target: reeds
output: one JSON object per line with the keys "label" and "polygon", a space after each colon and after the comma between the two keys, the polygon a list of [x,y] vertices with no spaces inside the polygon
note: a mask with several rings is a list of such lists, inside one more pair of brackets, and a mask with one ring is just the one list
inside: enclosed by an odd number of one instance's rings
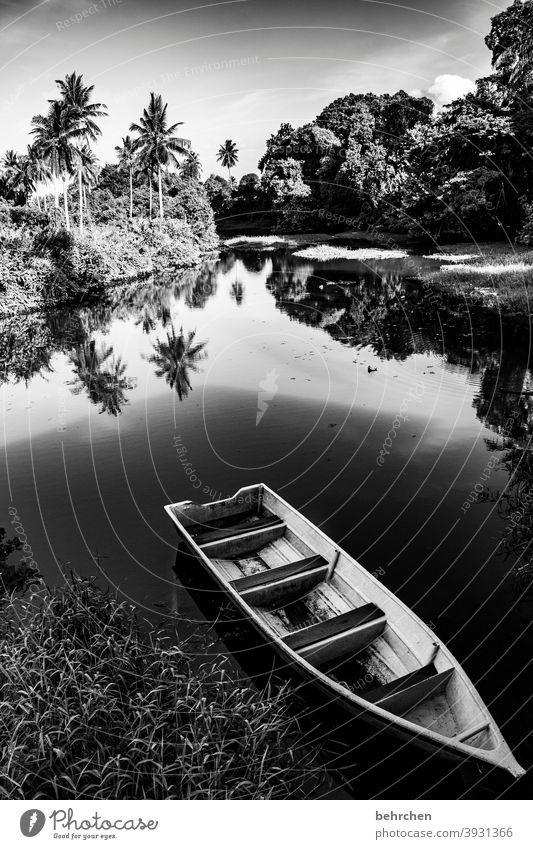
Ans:
{"label": "reeds", "polygon": [[528,316],[532,311],[532,297],[530,289],[533,284],[533,252],[522,250],[518,252],[507,252],[497,251],[480,256],[470,263],[441,266],[440,271],[423,274],[421,278],[430,284],[455,293],[467,295],[474,300],[494,309],[509,313],[522,313]]}
{"label": "reeds", "polygon": [[0,629],[0,727],[1,745],[0,772],[1,796],[13,799],[246,799],[301,798],[323,777],[312,752],[303,748],[288,689],[260,692],[230,676],[220,662],[193,668],[186,652],[167,637],[142,632],[132,607],[105,593],[85,579],[74,578],[60,590],[40,589],[27,600],[11,600],[3,608]]}

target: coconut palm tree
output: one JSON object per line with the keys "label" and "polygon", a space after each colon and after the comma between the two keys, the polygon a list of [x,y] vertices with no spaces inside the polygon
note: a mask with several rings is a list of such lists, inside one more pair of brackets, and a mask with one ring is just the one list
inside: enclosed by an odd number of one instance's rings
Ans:
{"label": "coconut palm tree", "polygon": [[196,152],[190,151],[181,166],[180,171],[181,175],[186,178],[198,180],[201,177],[202,167],[199,156]]}
{"label": "coconut palm tree", "polygon": [[119,159],[119,168],[129,171],[130,205],[130,211],[129,213],[130,221],[133,217],[133,173],[137,160],[134,148],[134,142],[128,134],[127,136],[122,138],[122,146],[116,146],[115,149]]}
{"label": "coconut palm tree", "polygon": [[16,202],[23,203],[27,203],[29,198],[35,190],[36,186],[36,175],[33,162],[33,158],[30,146],[28,146],[28,155],[19,155],[11,150],[7,151],[4,157],[3,163],[6,193]]}
{"label": "coconut palm tree", "polygon": [[63,101],[52,101],[46,116],[39,115],[32,118],[32,128],[31,132],[35,137],[35,146],[40,155],[49,161],[54,183],[55,208],[59,208],[58,191],[58,180],[62,179],[66,229],[70,231],[70,221],[68,203],[68,178],[75,171],[76,150],[75,143],[84,135],[80,129],[77,113],[73,107]]}
{"label": "coconut palm tree", "polygon": [[[86,86],[83,82],[83,75],[74,73],[67,74],[64,80],[56,80],[64,103],[71,107],[74,111],[80,132],[79,139],[79,144],[88,146],[90,141],[95,141],[101,134],[101,130],[95,119],[107,116],[106,105],[102,103],[94,103],[90,102],[95,85]],[[82,158],[79,156],[77,169],[79,194],[79,231],[83,233],[83,189]]]}
{"label": "coconut palm tree", "polygon": [[153,177],[157,166],[151,155],[151,151],[140,151],[137,155],[136,166],[137,164],[137,172],[146,178],[149,189],[149,219],[152,220],[153,200]]}
{"label": "coconut palm tree", "polygon": [[18,154],[12,150],[7,150],[2,161],[3,174],[5,182],[5,188],[7,196],[15,199],[19,191],[21,174],[21,162]]}
{"label": "coconut palm tree", "polygon": [[222,145],[221,145],[217,154],[217,159],[222,165],[228,169],[228,173],[230,184],[232,179],[231,174],[231,169],[238,163],[238,154],[239,152],[237,148],[236,143],[229,139]]}
{"label": "coconut palm tree", "polygon": [[137,137],[134,141],[134,150],[139,152],[156,166],[158,178],[159,208],[160,219],[164,218],[162,190],[162,168],[173,163],[177,165],[179,161],[176,154],[186,154],[190,148],[191,143],[188,139],[180,138],[174,135],[175,129],[184,123],[178,122],[168,126],[167,110],[168,104],[163,104],[161,96],[151,92],[149,106],[144,109],[138,124],[132,123],[129,131],[137,133]]}
{"label": "coconut palm tree", "polygon": [[32,159],[29,155],[22,155],[19,159],[19,169],[18,186],[25,204],[29,199],[36,189],[36,179]]}
{"label": "coconut palm tree", "polygon": [[81,184],[82,198],[80,204],[80,212],[87,206],[86,193],[86,188],[89,192],[97,183],[100,172],[100,168],[97,157],[86,142],[82,147],[77,147],[76,155],[78,174],[81,174]]}
{"label": "coconut palm tree", "polygon": [[[36,190],[41,186],[45,185],[51,179],[51,172],[46,160],[39,151],[37,145],[27,145],[27,155],[34,181]],[[47,208],[46,192],[43,197],[44,209],[46,212]],[[37,203],[40,210],[40,200],[38,192],[36,195]]]}
{"label": "coconut palm tree", "polygon": [[175,388],[180,401],[187,397],[192,388],[188,372],[198,372],[198,361],[206,357],[204,350],[206,342],[194,344],[195,331],[184,334],[182,327],[178,336],[172,325],[170,331],[167,331],[166,341],[157,340],[153,347],[155,353],[148,357],[148,361],[156,365],[155,375],[164,378],[171,388]]}
{"label": "coconut palm tree", "polygon": [[19,170],[19,158],[17,153],[12,150],[8,150],[5,154],[2,163],[2,167],[4,170],[4,174],[8,180],[16,176]]}

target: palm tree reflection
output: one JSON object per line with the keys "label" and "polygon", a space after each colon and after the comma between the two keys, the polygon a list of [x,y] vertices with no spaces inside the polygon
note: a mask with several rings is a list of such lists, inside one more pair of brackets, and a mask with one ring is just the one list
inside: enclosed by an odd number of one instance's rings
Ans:
{"label": "palm tree reflection", "polygon": [[237,305],[241,305],[243,301],[244,297],[244,288],[241,282],[233,282],[230,290],[230,294],[237,304]]}
{"label": "palm tree reflection", "polygon": [[113,354],[113,347],[104,345],[97,349],[95,341],[78,346],[71,354],[70,359],[74,367],[75,377],[69,384],[73,387],[71,391],[75,394],[80,394],[85,390],[92,403],[101,406],[100,412],[116,416],[122,411],[122,406],[128,402],[124,392],[134,387],[134,381],[125,375],[127,366],[120,357],[110,359]]}
{"label": "palm tree reflection", "polygon": [[135,326],[141,326],[143,333],[148,334],[153,331],[157,323],[154,307],[149,304],[145,304],[139,316],[135,321]]}
{"label": "palm tree reflection", "polygon": [[185,333],[181,327],[178,336],[173,325],[166,335],[166,341],[157,340],[154,346],[154,353],[147,360],[157,366],[155,372],[158,377],[164,377],[171,388],[175,388],[180,401],[187,397],[192,388],[189,376],[190,372],[198,372],[198,362],[206,357],[205,346],[208,342],[194,343],[196,331]]}

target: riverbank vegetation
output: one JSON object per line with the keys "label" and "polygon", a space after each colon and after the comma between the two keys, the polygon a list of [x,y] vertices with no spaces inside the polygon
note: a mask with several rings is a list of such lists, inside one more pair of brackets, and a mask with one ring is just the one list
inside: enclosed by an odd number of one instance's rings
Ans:
{"label": "riverbank vegetation", "polygon": [[[0,314],[81,299],[88,294],[97,294],[113,282],[139,278],[164,268],[193,266],[219,246],[208,196],[191,164],[194,159],[189,140],[174,135],[181,121],[170,125],[162,97],[153,93],[138,123],[134,122],[118,150],[119,164],[100,167],[90,145],[102,134],[98,121],[107,116],[105,104],[92,102],[93,86],[85,86],[82,75],[72,73],[57,82],[60,98],[50,101],[47,112],[31,119],[33,142],[22,156],[8,150],[4,158],[0,189]],[[157,197],[157,216],[153,199]]]}
{"label": "riverbank vegetation", "polygon": [[533,251],[520,247],[512,251],[506,245],[482,246],[480,255],[468,256],[468,261],[456,261],[447,259],[439,270],[421,273],[424,283],[430,287],[443,290],[465,298],[471,303],[478,302],[503,314],[514,314],[522,316],[528,321],[533,307],[531,291],[533,284]]}
{"label": "riverbank vegetation", "polygon": [[477,81],[475,90],[436,112],[430,98],[403,91],[392,94],[348,94],[327,105],[313,121],[297,129],[285,122],[269,139],[259,165],[261,176],[246,174],[236,186],[213,174],[205,184],[223,230],[232,230],[237,216],[252,227],[268,214],[280,232],[324,230],[375,230],[401,232],[431,243],[456,240],[516,238],[525,243],[533,241],[533,161],[529,153],[533,143],[533,123],[529,106],[533,73],[533,1],[517,2],[495,16],[485,43],[492,53],[492,74]]}
{"label": "riverbank vegetation", "polygon": [[142,628],[131,605],[122,603],[87,580],[74,577],[57,591],[41,587],[26,599],[8,599],[3,603],[0,630],[1,695],[0,699],[1,739],[0,773],[2,798],[16,799],[246,799],[303,798],[323,778],[313,752],[303,747],[291,695],[286,688],[258,691],[234,677],[221,662],[193,666],[185,647],[169,637]]}

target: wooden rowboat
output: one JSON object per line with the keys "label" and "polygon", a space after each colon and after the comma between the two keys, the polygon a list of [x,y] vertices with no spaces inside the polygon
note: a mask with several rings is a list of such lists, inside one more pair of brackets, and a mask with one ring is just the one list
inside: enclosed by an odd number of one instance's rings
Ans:
{"label": "wooden rowboat", "polygon": [[445,646],[436,641],[434,632],[371,574],[265,484],[241,488],[233,497],[203,505],[188,501],[165,506],[183,541],[260,633],[289,664],[356,715],[432,753],[461,762],[470,761],[503,768],[517,778],[525,773],[514,757],[491,714],[464,671]]}

